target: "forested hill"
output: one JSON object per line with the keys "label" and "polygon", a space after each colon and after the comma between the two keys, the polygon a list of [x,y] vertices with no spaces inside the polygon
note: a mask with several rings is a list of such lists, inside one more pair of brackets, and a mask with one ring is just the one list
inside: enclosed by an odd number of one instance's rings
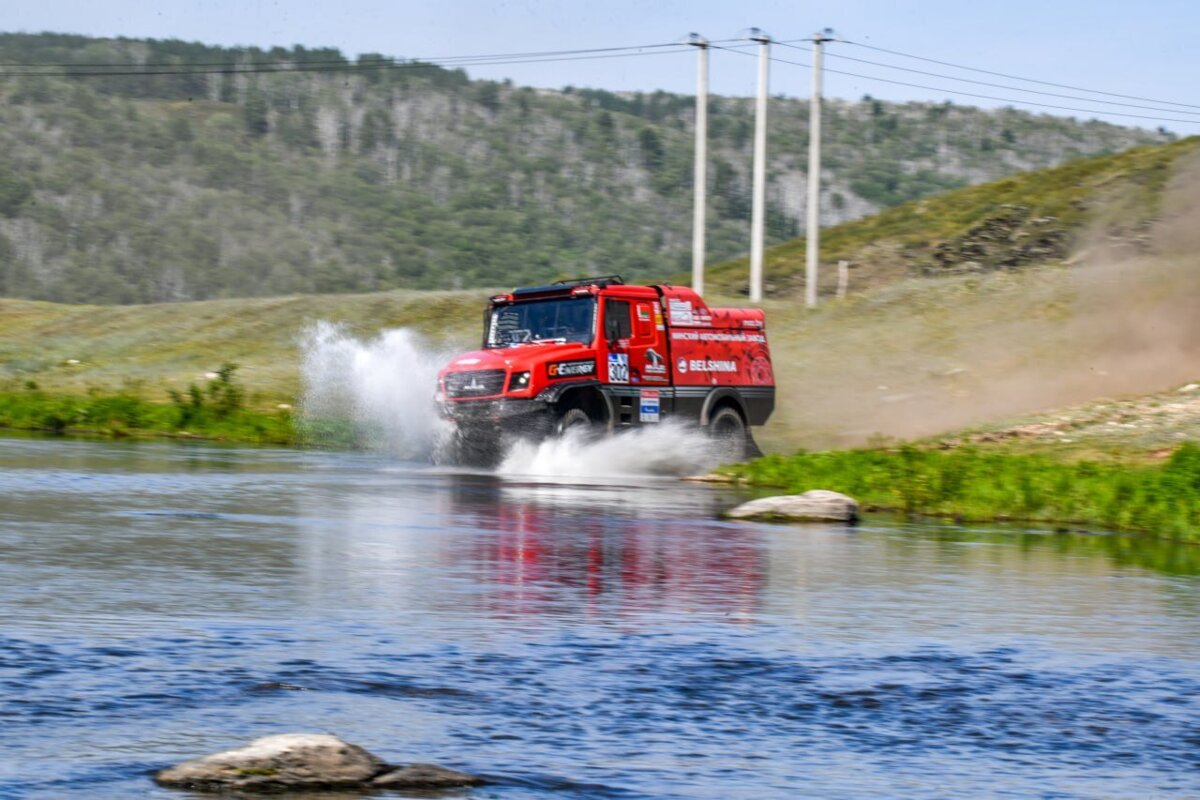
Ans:
{"label": "forested hill", "polygon": [[[667,93],[623,94],[568,88],[553,92],[469,79],[463,72],[365,55],[350,60],[335,50],[233,50],[173,41],[105,40],[54,34],[0,34],[0,63],[0,76],[0,295],[72,302],[128,303],[271,294],[512,285],[583,273],[618,272],[634,278],[662,277],[687,267],[690,243],[692,97]],[[929,194],[1075,158],[1170,139],[1165,133],[1003,110],[990,112],[944,103],[889,104],[865,98],[858,102],[830,101],[825,117],[825,224],[844,221]],[[748,236],[752,100],[714,97],[710,103],[711,193],[709,256],[714,262],[745,252]],[[805,188],[807,103],[776,98],[770,106],[769,235],[775,242],[800,233]],[[296,66],[287,74],[158,74],[180,65]],[[59,64],[129,66],[143,74],[63,78]]]}

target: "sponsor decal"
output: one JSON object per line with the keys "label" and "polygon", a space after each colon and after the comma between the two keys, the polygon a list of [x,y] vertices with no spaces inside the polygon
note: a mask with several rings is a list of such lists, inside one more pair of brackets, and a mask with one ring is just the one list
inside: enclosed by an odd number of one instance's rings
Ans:
{"label": "sponsor decal", "polygon": [[624,353],[610,353],[608,356],[608,381],[611,383],[629,383],[629,369],[628,354]]}
{"label": "sponsor decal", "polygon": [[690,371],[736,373],[738,370],[737,362],[733,360],[701,359],[693,359],[688,362],[688,367]]}
{"label": "sponsor decal", "polygon": [[656,300],[652,305],[655,325],[658,330],[665,330],[661,306]]}
{"label": "sponsor decal", "polygon": [[671,323],[677,325],[694,325],[693,307],[690,301],[674,299],[668,299],[668,310]]}
{"label": "sponsor decal", "polygon": [[455,365],[473,365],[479,363],[480,359],[476,358],[468,358],[464,359],[461,359],[455,362]]}
{"label": "sponsor decal", "polygon": [[649,322],[651,318],[651,313],[649,308],[643,304],[639,304],[637,307],[637,314],[639,321],[645,322]]}
{"label": "sponsor decal", "polygon": [[595,374],[595,362],[591,360],[576,360],[551,363],[546,367],[549,378],[560,378],[584,376]]}
{"label": "sponsor decal", "polygon": [[641,422],[660,422],[660,395],[659,390],[642,389],[639,394],[639,401],[640,411],[639,418]]}
{"label": "sponsor decal", "polygon": [[672,331],[672,340],[715,342],[729,342],[766,344],[766,338],[763,334],[751,333],[733,333],[689,330],[691,331]]}
{"label": "sponsor decal", "polygon": [[646,358],[645,373],[666,373],[665,359],[655,350],[651,348],[646,350]]}
{"label": "sponsor decal", "polygon": [[688,370],[688,363],[686,359],[680,358],[677,363],[677,370],[681,373],[686,373]]}

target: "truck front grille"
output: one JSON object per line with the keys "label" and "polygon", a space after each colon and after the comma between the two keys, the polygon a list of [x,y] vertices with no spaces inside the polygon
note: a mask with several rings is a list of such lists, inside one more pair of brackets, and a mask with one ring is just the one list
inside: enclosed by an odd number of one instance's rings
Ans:
{"label": "truck front grille", "polygon": [[501,394],[503,389],[505,377],[505,370],[477,370],[475,371],[453,372],[445,374],[444,381],[446,397],[456,399],[486,397]]}

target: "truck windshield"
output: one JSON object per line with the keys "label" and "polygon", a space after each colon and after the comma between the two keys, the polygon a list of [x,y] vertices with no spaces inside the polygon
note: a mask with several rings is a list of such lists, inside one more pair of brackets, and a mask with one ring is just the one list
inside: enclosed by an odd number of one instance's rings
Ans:
{"label": "truck windshield", "polygon": [[595,298],[589,297],[561,298],[514,303],[493,309],[490,317],[486,347],[495,348],[533,342],[569,342],[590,343],[593,337],[596,305]]}

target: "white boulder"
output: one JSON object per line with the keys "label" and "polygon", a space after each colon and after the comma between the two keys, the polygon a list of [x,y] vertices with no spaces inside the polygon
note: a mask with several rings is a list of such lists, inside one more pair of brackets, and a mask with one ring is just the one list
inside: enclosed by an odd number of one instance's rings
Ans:
{"label": "white boulder", "polygon": [[802,494],[766,497],[747,502],[729,511],[725,516],[735,519],[798,522],[856,522],[859,516],[859,504],[853,498],[840,493],[824,490],[811,490]]}
{"label": "white boulder", "polygon": [[161,771],[154,776],[156,782],[166,787],[213,792],[277,792],[340,789],[366,789],[377,787],[430,789],[469,785],[481,782],[480,778],[433,765],[413,764],[405,766],[391,765],[364,749],[330,734],[292,733],[259,738],[244,746],[188,761]]}

